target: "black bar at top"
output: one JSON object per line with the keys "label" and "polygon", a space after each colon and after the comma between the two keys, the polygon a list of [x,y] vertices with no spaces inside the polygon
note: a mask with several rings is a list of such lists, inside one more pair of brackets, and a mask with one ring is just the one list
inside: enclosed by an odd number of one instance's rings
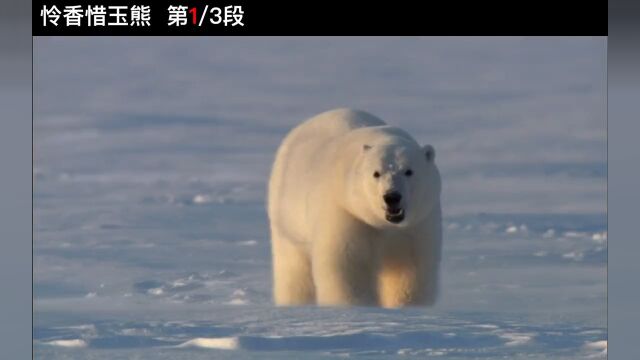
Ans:
{"label": "black bar at top", "polygon": [[[291,2],[260,0],[193,1],[149,0],[102,1],[36,0],[33,4],[33,34],[37,36],[50,35],[147,35],[152,36],[181,35],[449,35],[507,35],[540,36],[562,35],[573,36],[607,36],[607,2],[599,0],[589,2],[545,1],[422,1],[368,2],[357,5],[347,1],[305,1]],[[57,26],[44,26],[40,13],[44,6],[56,6],[61,11],[66,5],[80,5],[85,9],[89,5],[120,6],[148,5],[151,10],[150,26],[116,26],[90,27],[85,24],[79,27],[72,27],[61,24]],[[205,17],[201,26],[193,25],[190,12],[188,26],[168,26],[168,9],[170,5],[197,9],[198,23],[205,8],[236,6],[242,6],[244,26],[227,26],[210,24]]]}

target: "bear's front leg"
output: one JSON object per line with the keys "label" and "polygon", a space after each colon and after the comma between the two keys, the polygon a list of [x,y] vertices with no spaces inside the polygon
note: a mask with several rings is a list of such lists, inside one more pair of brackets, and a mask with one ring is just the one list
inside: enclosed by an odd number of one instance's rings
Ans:
{"label": "bear's front leg", "polygon": [[312,269],[316,292],[316,301],[319,306],[372,306],[377,305],[376,278],[376,257],[371,242],[366,233],[357,227],[346,227],[340,223],[336,228],[319,231],[314,237],[312,255]]}
{"label": "bear's front leg", "polygon": [[381,244],[378,289],[380,302],[383,307],[392,308],[407,306],[430,306],[435,304],[438,296],[439,271],[441,259],[442,236],[441,227],[441,212],[439,204],[434,210],[431,217],[417,227],[415,231],[410,231],[393,239],[389,239]]}
{"label": "bear's front leg", "polygon": [[388,308],[395,308],[407,306],[424,306],[433,305],[436,299],[438,272],[438,265],[437,260],[420,246],[416,246],[416,242],[411,239],[397,239],[393,244],[385,244],[381,256],[378,283],[378,289],[381,306]]}

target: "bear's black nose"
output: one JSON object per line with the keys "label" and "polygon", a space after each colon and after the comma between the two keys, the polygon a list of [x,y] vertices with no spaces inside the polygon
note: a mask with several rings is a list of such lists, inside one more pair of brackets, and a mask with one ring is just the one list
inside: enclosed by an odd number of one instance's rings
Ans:
{"label": "bear's black nose", "polygon": [[392,206],[398,205],[401,199],[402,199],[402,195],[399,192],[395,191],[391,191],[382,196],[384,200],[387,205]]}

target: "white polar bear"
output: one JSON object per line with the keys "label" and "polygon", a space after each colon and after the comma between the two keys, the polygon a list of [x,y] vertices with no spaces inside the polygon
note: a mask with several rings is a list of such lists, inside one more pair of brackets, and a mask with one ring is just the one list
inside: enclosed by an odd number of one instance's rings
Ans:
{"label": "white polar bear", "polygon": [[441,252],[441,209],[440,205],[441,179],[434,161],[435,151],[431,145],[420,146],[406,131],[386,125],[383,121],[365,112],[348,109],[336,109],[318,115],[300,124],[287,135],[277,152],[269,184],[268,206],[272,243],[274,298],[276,305],[301,305],[314,303],[327,306],[368,305],[390,307],[432,305],[436,300]]}

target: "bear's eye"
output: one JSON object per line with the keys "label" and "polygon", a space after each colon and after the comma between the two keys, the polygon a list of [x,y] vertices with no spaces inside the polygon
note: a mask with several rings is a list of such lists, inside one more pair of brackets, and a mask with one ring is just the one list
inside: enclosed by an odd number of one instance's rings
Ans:
{"label": "bear's eye", "polygon": [[405,175],[408,177],[412,176],[413,172],[411,169],[409,169],[405,171]]}
{"label": "bear's eye", "polygon": [[379,178],[380,177],[380,173],[377,171],[376,170],[373,174],[374,179],[375,178]]}

